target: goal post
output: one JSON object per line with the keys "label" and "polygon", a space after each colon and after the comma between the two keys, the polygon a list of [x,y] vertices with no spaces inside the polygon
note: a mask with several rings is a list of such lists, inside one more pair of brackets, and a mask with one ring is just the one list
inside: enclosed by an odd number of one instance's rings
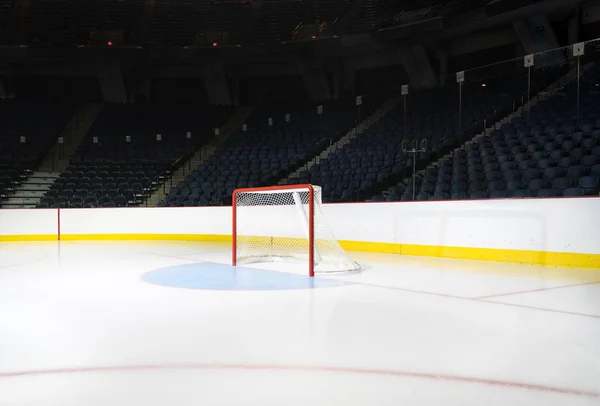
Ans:
{"label": "goal post", "polygon": [[304,184],[238,189],[234,191],[232,197],[232,262],[234,266],[241,263],[287,261],[306,263],[308,267],[308,274],[313,277],[315,273],[359,271],[361,265],[350,260],[327,224],[322,206],[321,187]]}

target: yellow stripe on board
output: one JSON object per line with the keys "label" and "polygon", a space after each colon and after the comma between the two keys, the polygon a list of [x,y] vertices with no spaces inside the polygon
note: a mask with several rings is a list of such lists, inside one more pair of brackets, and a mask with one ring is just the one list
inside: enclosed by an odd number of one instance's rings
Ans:
{"label": "yellow stripe on board", "polygon": [[17,242],[50,241],[57,241],[57,234],[45,234],[43,235],[0,235],[0,242]]}
{"label": "yellow stripe on board", "polygon": [[[588,254],[502,249],[438,246],[418,245],[374,242],[339,241],[342,248],[352,251],[419,256],[501,262],[548,266],[600,269],[600,254]],[[91,241],[95,240],[146,241],[178,241],[231,242],[231,235],[205,234],[62,234],[61,241]],[[57,235],[0,235],[0,242],[33,241],[57,241]],[[290,245],[290,239],[277,238],[269,239],[269,245],[280,245],[284,240],[286,245]],[[291,246],[296,247],[306,244],[304,239],[304,243],[292,242]],[[265,238],[251,237],[261,239]]]}
{"label": "yellow stripe on board", "polygon": [[122,240],[139,241],[144,240],[181,241],[193,241],[216,242],[231,242],[231,235],[203,234],[61,234],[61,240],[66,241],[82,241],[105,240]]}
{"label": "yellow stripe on board", "polygon": [[344,241],[339,241],[343,248],[350,251],[358,251],[433,257],[448,258],[468,260],[477,260],[495,262],[504,262],[548,266],[585,268],[600,269],[600,254],[590,254],[520,250],[484,248],[459,247],[418,245],[387,243]]}

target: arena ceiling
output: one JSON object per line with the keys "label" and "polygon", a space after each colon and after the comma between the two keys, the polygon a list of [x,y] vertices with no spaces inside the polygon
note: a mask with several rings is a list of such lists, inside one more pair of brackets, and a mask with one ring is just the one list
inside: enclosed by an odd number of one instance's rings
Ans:
{"label": "arena ceiling", "polygon": [[[458,55],[501,46],[510,46],[520,41],[511,24],[538,15],[543,17],[572,15],[582,0],[0,0],[0,75],[7,77],[27,75],[100,76],[106,82],[116,77],[181,77],[232,78],[283,75],[301,75],[306,78],[330,75],[343,78],[363,69],[391,66],[412,66],[411,84],[429,86],[434,82],[421,77],[428,70],[430,78],[444,73],[444,68],[430,66],[429,58],[442,67],[449,52]],[[318,80],[312,87],[321,87]]]}
{"label": "arena ceiling", "polygon": [[[0,0],[0,43],[5,45],[50,46],[83,46],[98,45],[160,47],[165,48],[199,46],[244,46],[288,43],[321,39],[361,33],[406,30],[407,26],[435,21],[431,28],[443,28],[444,23],[478,10],[489,16],[544,2],[533,0],[417,0],[84,0]],[[564,0],[568,5],[575,1]]]}

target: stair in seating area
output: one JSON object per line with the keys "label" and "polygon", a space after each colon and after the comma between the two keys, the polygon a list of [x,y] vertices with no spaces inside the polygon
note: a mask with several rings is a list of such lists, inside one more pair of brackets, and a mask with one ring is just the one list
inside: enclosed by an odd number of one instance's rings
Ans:
{"label": "stair in seating area", "polygon": [[397,99],[392,98],[383,103],[379,108],[364,120],[360,124],[353,128],[346,134],[336,142],[331,145],[310,161],[278,182],[279,185],[284,185],[288,184],[290,178],[297,178],[301,172],[306,171],[315,165],[319,164],[320,160],[325,159],[332,153],[346,145],[361,135],[366,130],[376,123],[390,111],[395,107],[398,102]]}
{"label": "stair in seating area", "polygon": [[102,105],[98,103],[90,103],[80,107],[59,137],[64,141],[61,145],[58,139],[51,149],[47,153],[39,167],[38,170],[42,172],[56,172],[61,173],[69,166],[70,160],[73,156],[101,110]]}
{"label": "stair in seating area", "polygon": [[101,108],[101,104],[87,104],[80,107],[57,138],[56,143],[48,150],[40,165],[31,174],[27,174],[13,191],[9,192],[7,196],[2,199],[2,208],[32,208],[36,207],[63,170],[69,165],[69,161],[92,124]]}
{"label": "stair in seating area", "polygon": [[224,125],[219,128],[219,135],[214,137],[205,145],[198,149],[190,159],[181,166],[178,170],[173,173],[172,177],[159,187],[148,199],[146,203],[147,206],[156,206],[166,195],[169,191],[171,187],[177,185],[178,182],[182,182],[189,173],[200,165],[208,158],[213,155],[219,146],[228,139],[228,137],[238,131],[255,110],[255,106],[239,106],[234,112]]}
{"label": "stair in seating area", "polygon": [[40,200],[50,188],[60,174],[55,172],[46,172],[36,171],[29,175],[27,179],[22,182],[8,198],[2,202],[2,207],[7,208],[34,208],[40,201]]}

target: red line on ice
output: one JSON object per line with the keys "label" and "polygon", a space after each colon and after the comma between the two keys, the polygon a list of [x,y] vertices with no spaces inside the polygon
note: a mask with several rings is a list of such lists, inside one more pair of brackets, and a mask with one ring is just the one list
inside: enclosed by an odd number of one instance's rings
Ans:
{"label": "red line on ice", "polygon": [[110,366],[105,366],[78,368],[47,369],[6,372],[0,372],[0,378],[9,378],[33,376],[71,374],[125,372],[138,372],[156,370],[211,370],[248,371],[279,371],[302,372],[321,372],[389,376],[473,384],[529,390],[595,398],[600,398],[600,393],[576,389],[521,382],[462,376],[446,374],[439,374],[409,371],[327,366],[297,366],[275,365],[255,365],[206,363],[207,364],[162,364]]}
{"label": "red line on ice", "polygon": [[539,292],[552,290],[559,289],[589,285],[600,284],[600,281],[595,281],[591,282],[587,282],[575,284],[565,285],[543,288],[535,289],[520,291],[491,295],[484,296],[473,298],[478,300],[481,299],[486,299],[499,297],[515,295],[522,294]]}
{"label": "red line on ice", "polygon": [[579,316],[591,318],[600,319],[600,315],[580,313],[547,308],[523,305],[487,300],[480,298],[473,298],[454,295],[434,292],[417,290],[391,286],[357,282],[352,282],[353,284],[400,291],[448,298],[462,300],[499,305],[522,308],[555,313],[569,315]]}

